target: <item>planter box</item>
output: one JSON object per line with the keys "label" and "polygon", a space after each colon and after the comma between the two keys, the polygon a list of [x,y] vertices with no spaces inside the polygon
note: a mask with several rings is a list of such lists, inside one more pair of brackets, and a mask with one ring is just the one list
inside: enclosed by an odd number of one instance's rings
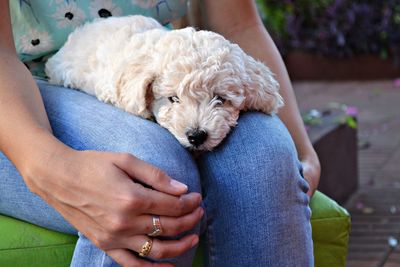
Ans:
{"label": "planter box", "polygon": [[383,60],[376,56],[367,55],[365,56],[359,56],[347,59],[330,58],[315,54],[298,51],[288,52],[288,55],[284,58],[290,77],[294,80],[370,80],[389,79],[400,78],[400,67],[396,68],[391,60]]}
{"label": "planter box", "polygon": [[345,117],[347,116],[344,111],[338,110],[328,110],[322,118],[321,124],[310,126],[308,130],[308,134],[319,157],[321,165],[321,176],[318,190],[324,193],[335,200],[340,204],[344,204],[358,188],[358,162],[357,133],[357,129],[349,127],[347,123],[343,123]]}

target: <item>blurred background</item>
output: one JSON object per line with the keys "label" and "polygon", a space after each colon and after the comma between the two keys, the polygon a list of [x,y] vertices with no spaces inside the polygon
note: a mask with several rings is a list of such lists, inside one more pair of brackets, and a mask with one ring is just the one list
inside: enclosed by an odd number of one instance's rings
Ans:
{"label": "blurred background", "polygon": [[400,250],[398,243],[400,236],[400,0],[258,0],[257,4],[264,23],[282,54],[290,74],[307,129],[321,160],[322,172],[319,190],[336,200],[350,212],[352,220],[347,266],[352,267],[385,266],[400,266]]}

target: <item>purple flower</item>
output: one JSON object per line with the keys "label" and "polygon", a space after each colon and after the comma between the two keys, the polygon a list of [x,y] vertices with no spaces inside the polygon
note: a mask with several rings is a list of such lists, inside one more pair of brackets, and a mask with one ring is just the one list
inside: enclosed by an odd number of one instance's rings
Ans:
{"label": "purple flower", "polygon": [[346,114],[350,116],[355,117],[358,115],[358,108],[353,106],[348,106],[346,110]]}
{"label": "purple flower", "polygon": [[400,87],[400,78],[396,79],[394,81],[394,86],[396,87]]}

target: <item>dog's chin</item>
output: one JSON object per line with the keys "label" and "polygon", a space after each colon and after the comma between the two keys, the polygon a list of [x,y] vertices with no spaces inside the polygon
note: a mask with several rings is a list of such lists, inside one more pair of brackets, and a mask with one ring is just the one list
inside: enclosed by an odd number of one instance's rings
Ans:
{"label": "dog's chin", "polygon": [[199,152],[203,151],[207,151],[207,149],[205,149],[204,145],[196,146],[186,143],[181,143],[185,148],[192,152],[196,152],[195,151]]}
{"label": "dog's chin", "polygon": [[216,143],[215,140],[211,143],[205,142],[205,143],[199,146],[195,146],[190,144],[190,145],[185,144],[186,148],[192,152],[196,152],[198,153],[210,151],[212,150],[220,144],[222,140]]}
{"label": "dog's chin", "polygon": [[197,146],[189,143],[188,141],[184,140],[178,138],[178,139],[182,146],[183,146],[188,150],[191,152],[202,152],[211,151],[216,145],[213,146],[207,142],[206,142],[202,144]]}
{"label": "dog's chin", "polygon": [[200,152],[212,150],[212,148],[210,149],[206,149],[208,148],[204,145],[197,146],[191,145],[189,145],[188,147],[187,145],[187,149],[193,152]]}

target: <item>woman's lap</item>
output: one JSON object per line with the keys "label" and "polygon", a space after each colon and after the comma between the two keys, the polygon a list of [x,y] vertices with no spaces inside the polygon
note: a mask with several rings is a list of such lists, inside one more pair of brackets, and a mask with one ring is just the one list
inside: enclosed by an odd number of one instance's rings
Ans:
{"label": "woman's lap", "polygon": [[[225,266],[229,261],[231,266],[242,266],[241,259],[246,262],[271,263],[294,253],[307,255],[297,261],[305,263],[310,261],[312,252],[311,232],[309,222],[308,198],[304,192],[307,185],[299,173],[299,165],[291,138],[282,124],[276,117],[257,113],[246,113],[241,115],[238,125],[221,145],[212,152],[206,153],[198,159],[207,217],[207,232],[208,254],[213,266]],[[90,149],[119,152],[128,152],[162,169],[174,178],[188,184],[190,190],[200,192],[200,180],[196,164],[188,152],[182,148],[168,131],[149,121],[135,117],[80,92],[51,86],[38,81],[45,105],[55,136],[68,145],[79,150]],[[0,188],[0,212],[18,218],[55,230],[71,233],[77,233],[75,229],[64,221],[62,217],[39,198],[29,191],[13,165],[0,153],[0,176],[2,181]],[[245,254],[249,248],[253,253],[249,255]]]}

